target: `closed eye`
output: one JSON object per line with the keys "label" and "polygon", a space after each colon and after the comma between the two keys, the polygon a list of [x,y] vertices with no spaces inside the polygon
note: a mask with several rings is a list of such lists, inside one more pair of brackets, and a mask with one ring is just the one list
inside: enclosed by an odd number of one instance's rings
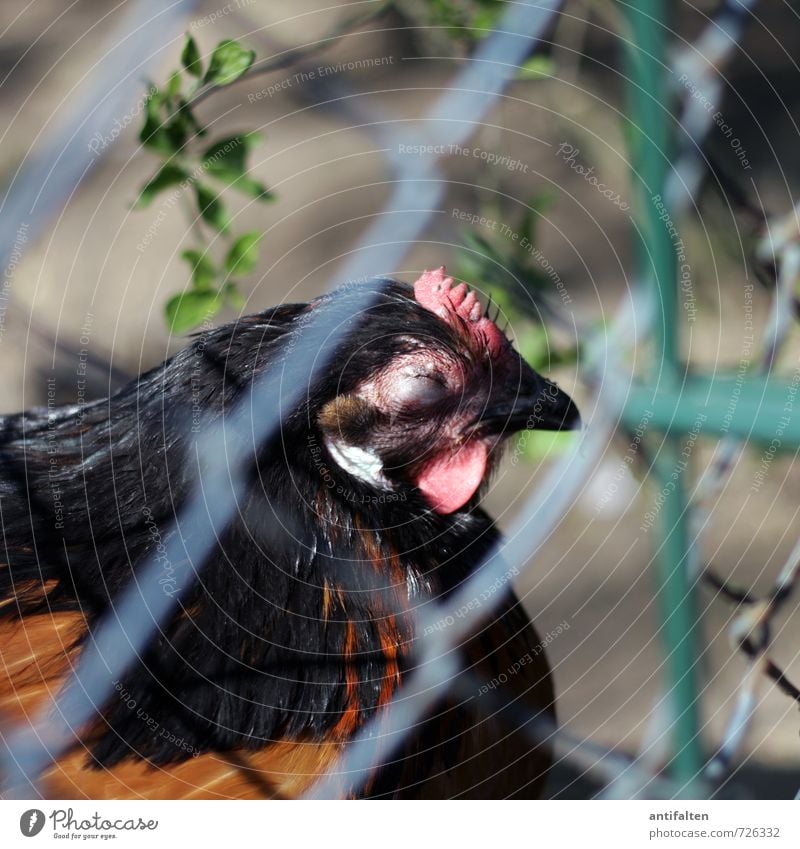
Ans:
{"label": "closed eye", "polygon": [[428,404],[438,401],[445,397],[448,392],[448,387],[443,378],[434,373],[424,373],[408,371],[397,381],[394,387],[395,393],[394,401],[403,404],[409,403]]}

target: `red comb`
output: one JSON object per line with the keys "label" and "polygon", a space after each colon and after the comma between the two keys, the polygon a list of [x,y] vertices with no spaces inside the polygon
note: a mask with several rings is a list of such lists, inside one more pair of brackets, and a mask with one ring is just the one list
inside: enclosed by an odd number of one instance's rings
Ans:
{"label": "red comb", "polygon": [[441,266],[434,271],[425,271],[414,285],[414,296],[419,304],[437,315],[456,328],[465,326],[470,335],[476,340],[486,345],[492,357],[500,355],[509,344],[507,339],[492,320],[484,315],[483,308],[475,295],[463,282],[455,287],[453,277],[445,277],[445,267]]}

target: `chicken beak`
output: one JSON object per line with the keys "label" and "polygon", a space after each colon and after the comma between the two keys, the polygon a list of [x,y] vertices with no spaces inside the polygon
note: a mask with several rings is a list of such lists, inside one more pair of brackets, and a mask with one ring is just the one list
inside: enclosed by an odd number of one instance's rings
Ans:
{"label": "chicken beak", "polygon": [[569,396],[554,383],[542,377],[540,390],[534,394],[519,395],[507,400],[493,399],[485,408],[474,425],[474,430],[482,435],[489,436],[498,436],[526,429],[533,429],[555,431],[579,429],[582,425],[580,415],[576,405]]}

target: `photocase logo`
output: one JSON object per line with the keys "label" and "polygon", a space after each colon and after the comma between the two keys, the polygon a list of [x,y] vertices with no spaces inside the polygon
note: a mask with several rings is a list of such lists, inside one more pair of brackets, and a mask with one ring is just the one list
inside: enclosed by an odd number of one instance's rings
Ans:
{"label": "photocase logo", "polygon": [[22,814],[20,818],[20,830],[24,836],[31,837],[38,835],[44,827],[45,821],[45,815],[41,810],[35,809],[29,809]]}

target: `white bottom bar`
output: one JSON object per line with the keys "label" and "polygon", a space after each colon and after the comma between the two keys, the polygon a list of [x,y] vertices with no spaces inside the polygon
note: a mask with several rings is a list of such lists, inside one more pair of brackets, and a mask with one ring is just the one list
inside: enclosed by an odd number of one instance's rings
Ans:
{"label": "white bottom bar", "polygon": [[725,847],[800,847],[800,805],[790,801],[651,802],[635,801],[449,802],[295,802],[67,801],[0,801],[0,844],[4,847],[86,843],[186,849],[258,845],[266,847],[318,846],[327,849],[355,849],[367,847],[407,849],[411,846],[487,847],[522,846],[536,849],[557,846],[624,849],[651,846],[676,847]]}

